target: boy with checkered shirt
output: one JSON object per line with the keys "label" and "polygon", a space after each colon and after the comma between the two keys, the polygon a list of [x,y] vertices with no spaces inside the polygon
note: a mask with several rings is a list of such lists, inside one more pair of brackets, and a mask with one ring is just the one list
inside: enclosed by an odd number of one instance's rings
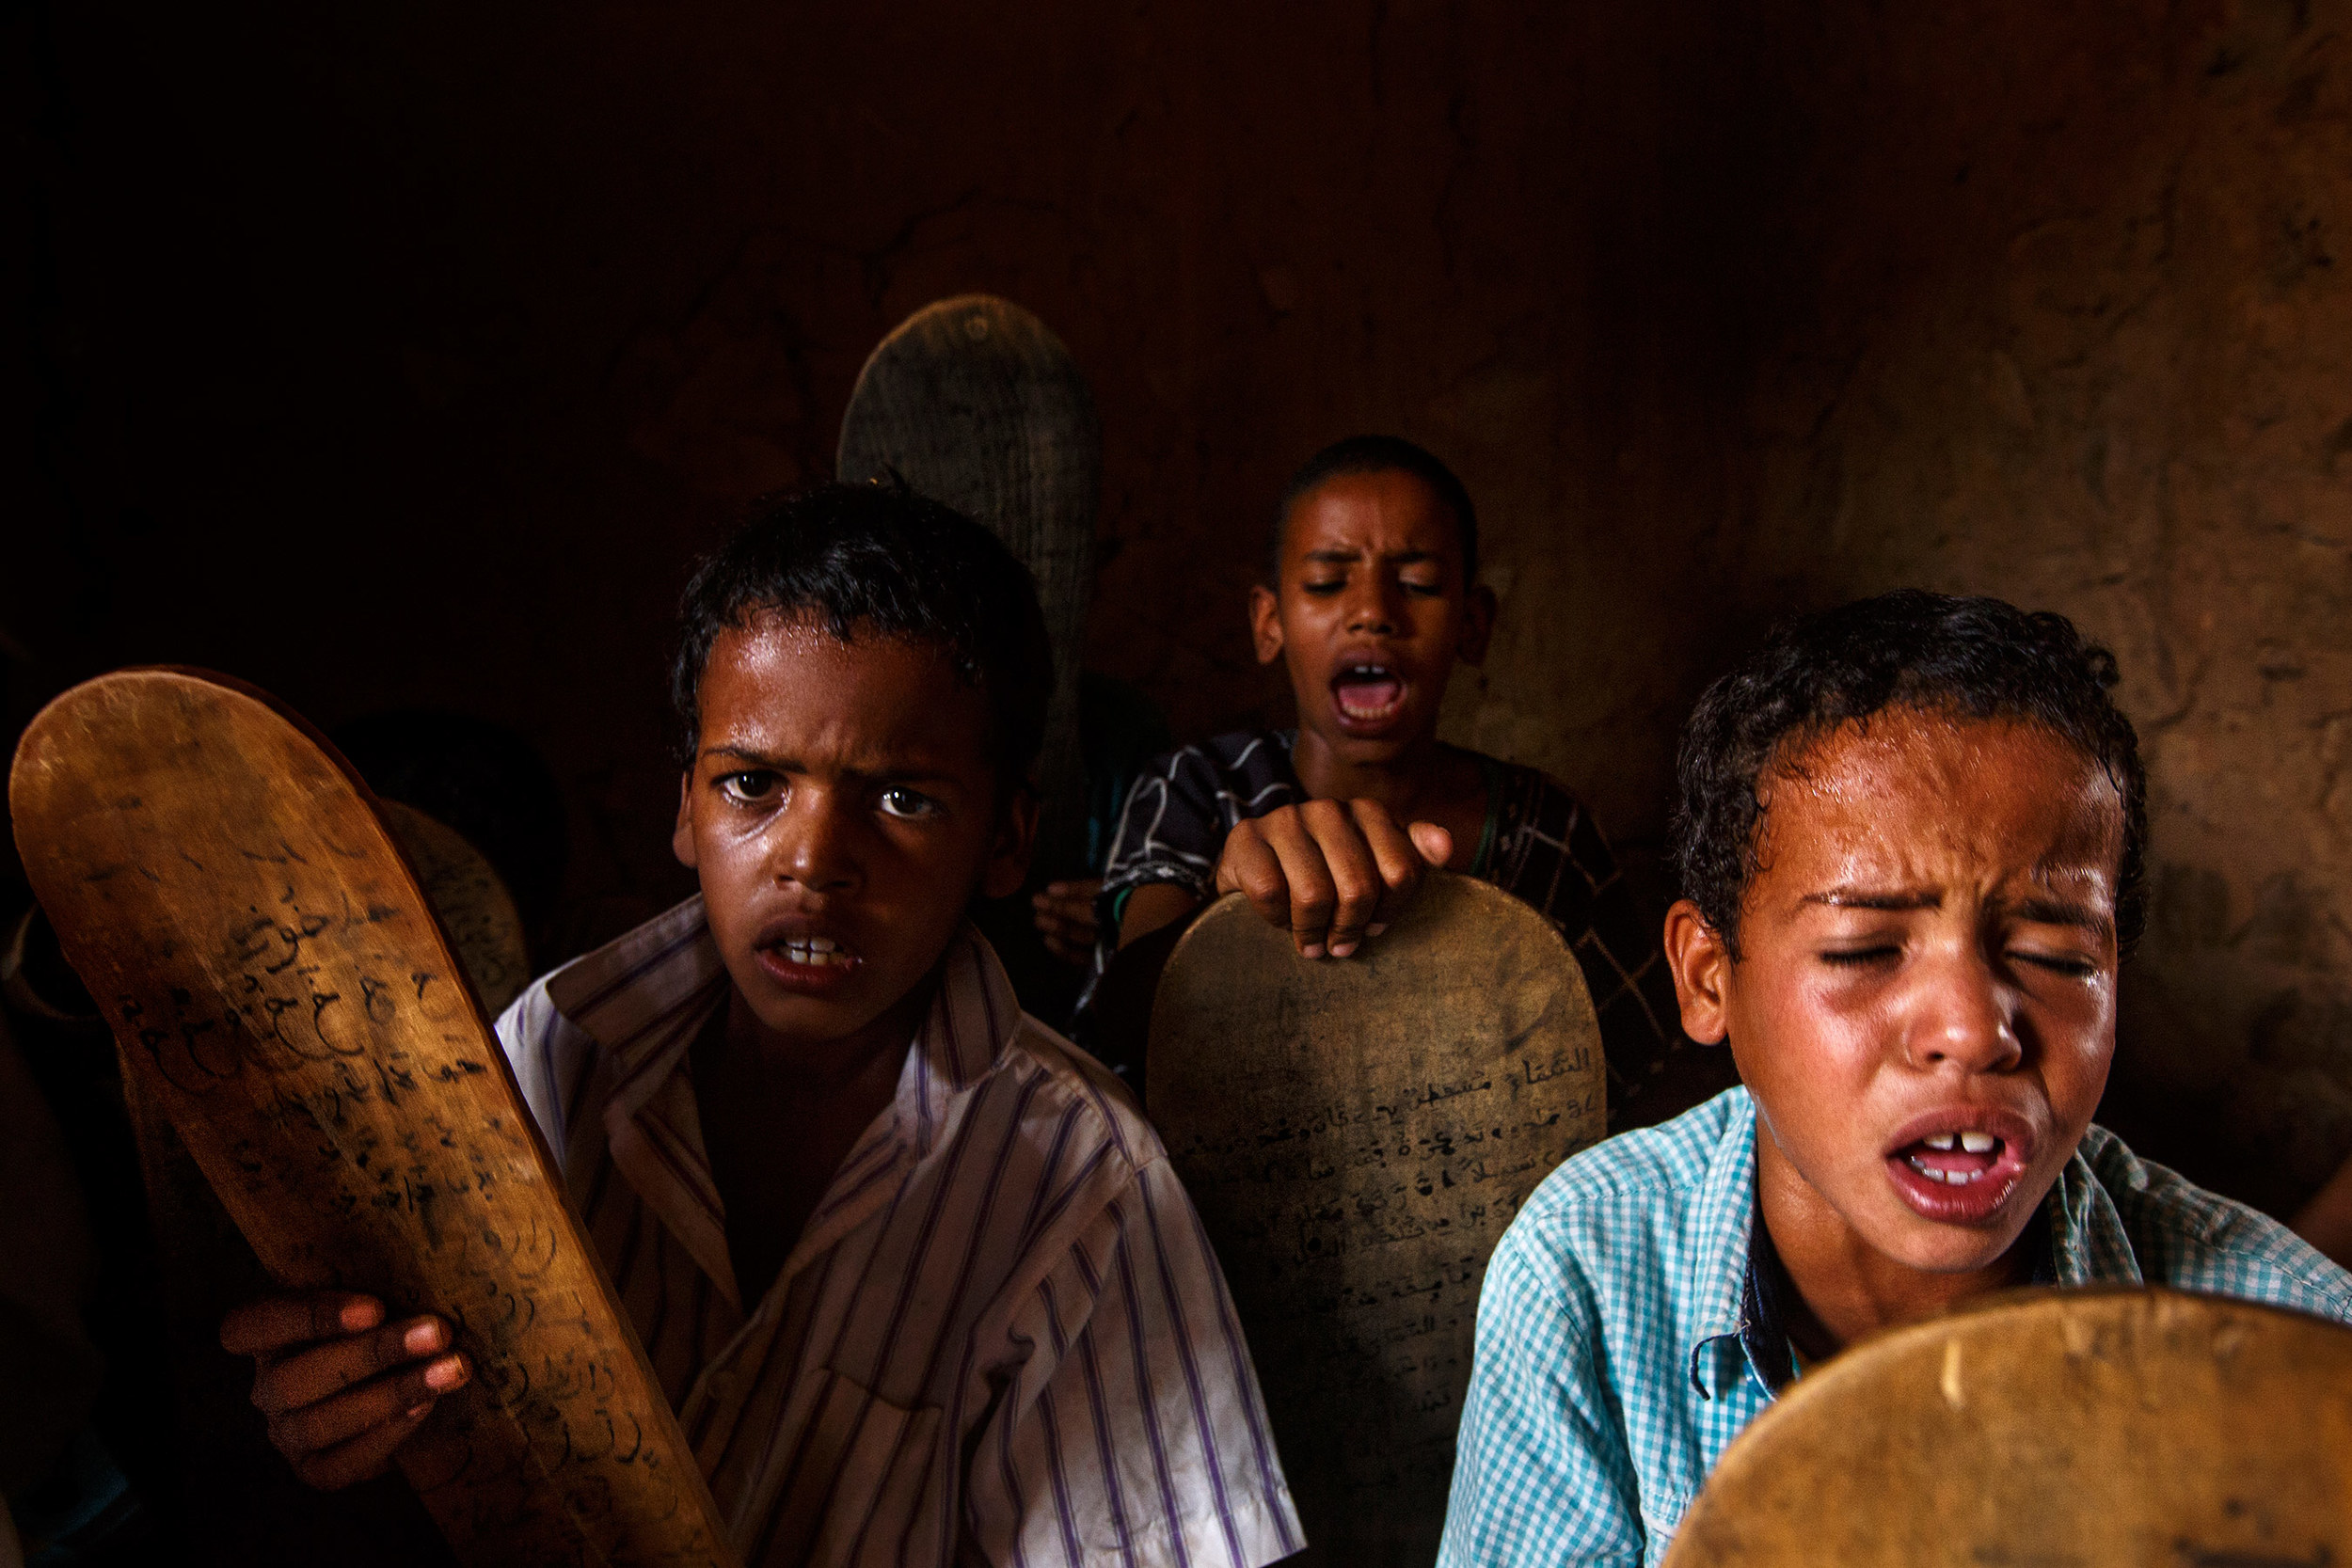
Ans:
{"label": "boy with checkered shirt", "polygon": [[1794,1376],[1862,1337],[2010,1286],[2156,1285],[2222,1293],[2352,1322],[2352,1277],[2273,1221],[2142,1160],[2091,1121],[2114,1051],[2117,967],[2142,923],[2146,784],[2132,727],[2108,699],[2115,663],[2064,620],[1996,602],[1900,592],[1799,620],[1703,697],[1684,734],[1675,839],[1684,895],[1667,915],[1665,945],[1688,1034],[1728,1042],[1744,1085],[1660,1127],[1606,1141],[1560,1167],[1523,1208],[1489,1264],[1440,1565],[1656,1562],[1726,1445]]}

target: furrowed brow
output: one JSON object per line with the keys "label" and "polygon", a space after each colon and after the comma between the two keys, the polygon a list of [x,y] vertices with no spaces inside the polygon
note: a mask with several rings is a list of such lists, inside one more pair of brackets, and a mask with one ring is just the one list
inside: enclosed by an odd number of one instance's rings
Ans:
{"label": "furrowed brow", "polygon": [[2113,931],[2112,916],[2090,906],[2059,899],[2042,897],[2028,897],[2013,905],[2017,916],[2032,923],[2074,927],[2104,936]]}
{"label": "furrowed brow", "polygon": [[722,744],[704,748],[700,754],[701,758],[726,758],[755,767],[779,771],[793,770],[797,766],[792,759],[762,752],[744,747]]}
{"label": "furrowed brow", "polygon": [[[914,756],[900,758],[878,758],[866,766],[845,767],[834,769],[840,777],[867,784],[939,785],[956,783],[959,775],[934,758]],[[703,749],[702,758],[722,758],[746,766],[778,772],[802,773],[812,771],[806,764],[787,756],[767,753],[746,747],[721,744]]]}
{"label": "furrowed brow", "polygon": [[1938,908],[1942,901],[1940,895],[1930,892],[1880,892],[1845,888],[1836,888],[1805,895],[1800,902],[1838,908],[1896,911]]}

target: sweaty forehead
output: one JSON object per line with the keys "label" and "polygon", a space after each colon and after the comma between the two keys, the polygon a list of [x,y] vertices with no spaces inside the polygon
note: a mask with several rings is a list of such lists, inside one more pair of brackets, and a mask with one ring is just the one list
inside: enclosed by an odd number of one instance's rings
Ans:
{"label": "sweaty forehead", "polygon": [[1296,499],[1284,513],[1282,556],[1286,562],[1323,549],[1386,554],[1422,552],[1456,560],[1461,547],[1459,520],[1428,483],[1402,468],[1334,475]]}
{"label": "sweaty forehead", "polygon": [[2036,883],[2087,877],[2104,880],[2111,893],[2121,868],[2124,816],[2120,794],[2101,766],[2045,724],[2005,719],[1979,720],[1896,707],[1806,739],[1772,762],[1757,784],[1764,813],[1759,828],[1757,880],[1772,877],[1777,894],[1799,897],[1820,889],[1793,883],[1996,881],[2019,878]]}
{"label": "sweaty forehead", "polygon": [[890,770],[914,766],[960,771],[987,769],[988,706],[983,693],[961,679],[946,648],[922,641],[859,631],[843,641],[813,617],[766,613],[722,634],[713,643],[700,689],[701,746],[730,746],[808,763],[821,761],[866,770]]}

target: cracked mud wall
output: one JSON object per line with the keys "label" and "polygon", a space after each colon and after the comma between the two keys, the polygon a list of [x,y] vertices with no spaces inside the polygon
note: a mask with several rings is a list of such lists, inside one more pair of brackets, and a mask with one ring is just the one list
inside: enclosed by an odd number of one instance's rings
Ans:
{"label": "cracked mud wall", "polygon": [[324,13],[269,0],[228,13],[104,0],[19,8],[8,70],[23,110],[23,354],[10,361],[11,542],[0,626],[23,649],[10,708],[104,666],[155,658],[216,666],[277,690],[324,724],[398,705],[457,707],[517,724],[555,763],[574,831],[573,896],[610,925],[676,895],[660,662],[684,562],[749,495],[823,475],[857,366],[886,329],[933,297],[980,288],[1021,299],[1063,334],[1098,388],[1107,450],[1093,663],[1143,684],[1185,734],[1282,712],[1281,696],[1249,659],[1240,610],[1281,478],[1320,442],[1363,428],[1414,435],[1454,460],[1480,499],[1503,616],[1493,656],[1448,702],[1449,733],[1567,778],[1640,861],[1660,833],[1675,728],[1700,685],[1779,612],[1901,582],[1991,591],[2071,612],[2119,648],[2156,774],[2156,919],[2130,981],[2111,1119],[2156,1156],[2267,1205],[2287,1206],[2352,1144],[2352,975],[2343,795],[2352,407],[2344,234],[2352,8],[2343,3],[1922,7],[1687,0],[1649,7],[1355,6],[1079,8],[419,7]]}
{"label": "cracked mud wall", "polygon": [[2242,5],[1908,8],[1831,3],[1777,39],[1758,67],[1790,84],[1788,160],[1766,242],[1803,284],[1772,304],[1778,320],[1761,331],[1748,435],[1750,512],[1712,558],[1754,606],[1817,602],[1904,583],[1989,593],[2068,613],[2117,651],[2152,774],[2152,927],[2125,982],[2120,1059],[2103,1117],[2152,1156],[2271,1209],[2290,1208],[2352,1149],[2352,7],[2265,0]]}

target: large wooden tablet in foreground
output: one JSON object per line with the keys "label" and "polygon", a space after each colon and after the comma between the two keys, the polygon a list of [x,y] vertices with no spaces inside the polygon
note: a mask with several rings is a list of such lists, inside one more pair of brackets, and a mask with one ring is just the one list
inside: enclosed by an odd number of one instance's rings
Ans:
{"label": "large wooden tablet in foreground", "polygon": [[564,1200],[563,1188],[479,1007],[400,852],[351,774],[304,726],[253,690],[188,671],[126,671],[75,688],[44,709],[21,740],[9,784],[15,833],[29,876],[74,966],[114,1027],[127,1079],[168,1117],[256,1254],[287,1287],[342,1287],[384,1294],[395,1313],[429,1309],[450,1316],[478,1372],[402,1449],[401,1465],[465,1562],[699,1565],[731,1561],[716,1510],[664,1398]]}
{"label": "large wooden tablet in foreground", "polygon": [[1923,1568],[2068,1563],[2075,1568],[2314,1568],[2352,1562],[2352,1328],[2254,1304],[2158,1290],[2022,1292],[1971,1312],[1909,1326],[1866,1341],[1804,1377],[1731,1444],[1678,1529],[1667,1568],[1886,1563]]}
{"label": "large wooden tablet in foreground", "polygon": [[1597,1027],[1577,962],[1553,927],[1531,908],[1485,882],[1437,873],[1396,926],[1347,960],[1307,961],[1236,895],[1204,912],[1173,951],[1156,993],[1147,1058],[1148,1105],[1216,1246],[1244,1323],[1313,1559],[1352,1568],[1429,1563],[1442,1525],[1485,1266],[1498,1238],[1535,1185],[1562,1161],[1603,1133],[1605,1080]]}

